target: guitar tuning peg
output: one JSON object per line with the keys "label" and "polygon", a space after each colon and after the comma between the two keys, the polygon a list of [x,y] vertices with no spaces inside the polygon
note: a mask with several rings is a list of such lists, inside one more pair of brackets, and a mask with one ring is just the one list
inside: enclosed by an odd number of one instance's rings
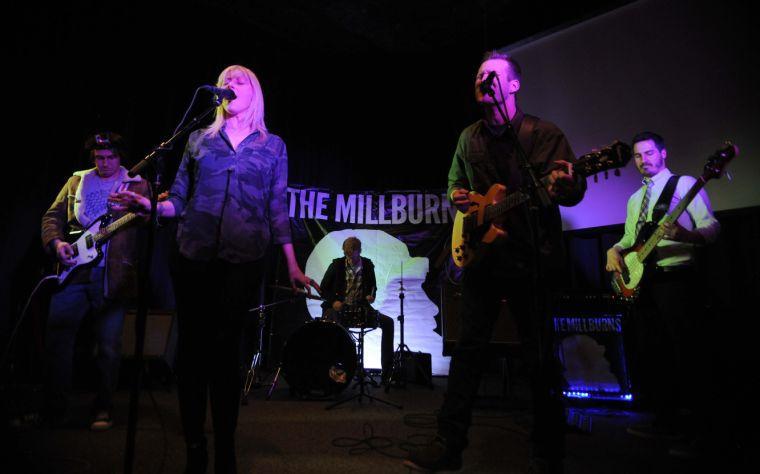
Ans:
{"label": "guitar tuning peg", "polygon": [[729,181],[732,181],[733,179],[732,174],[730,172],[726,171],[725,173],[726,177]]}
{"label": "guitar tuning peg", "polygon": [[593,177],[594,181],[594,183],[598,183],[598,176],[596,173]]}
{"label": "guitar tuning peg", "polygon": [[605,180],[607,180],[609,176],[607,175],[609,174],[607,170],[605,170],[604,173]]}
{"label": "guitar tuning peg", "polygon": [[621,176],[621,172],[620,171],[617,167],[614,171],[614,175],[617,177]]}

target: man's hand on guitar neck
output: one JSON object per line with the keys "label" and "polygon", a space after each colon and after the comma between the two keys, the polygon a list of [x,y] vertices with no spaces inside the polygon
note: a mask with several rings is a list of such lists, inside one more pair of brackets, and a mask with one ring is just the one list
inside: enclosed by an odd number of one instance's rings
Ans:
{"label": "man's hand on guitar neck", "polygon": [[575,190],[575,182],[573,176],[573,167],[572,163],[562,160],[556,160],[553,164],[560,165],[565,169],[554,169],[548,176],[548,181],[547,190],[551,199],[555,200],[566,195]]}
{"label": "man's hand on guitar neck", "polygon": [[469,195],[470,191],[466,189],[459,188],[454,190],[451,194],[451,199],[453,204],[459,211],[463,212],[467,212],[470,206],[471,202]]}
{"label": "man's hand on guitar neck", "polygon": [[625,262],[621,254],[619,249],[615,246],[614,246],[608,250],[607,253],[606,271],[619,273],[623,273],[626,268]]}

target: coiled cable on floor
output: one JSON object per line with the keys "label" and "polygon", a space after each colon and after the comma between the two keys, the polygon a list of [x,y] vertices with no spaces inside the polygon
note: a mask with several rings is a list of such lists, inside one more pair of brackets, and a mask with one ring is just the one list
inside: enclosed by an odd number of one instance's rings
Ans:
{"label": "coiled cable on floor", "polygon": [[375,436],[373,427],[369,422],[364,422],[362,429],[364,438],[339,437],[332,440],[332,445],[336,447],[345,448],[349,448],[348,453],[352,455],[364,454],[371,451],[375,451],[384,456],[397,459],[404,459],[403,455],[388,452],[389,449],[398,445],[397,441],[390,437]]}

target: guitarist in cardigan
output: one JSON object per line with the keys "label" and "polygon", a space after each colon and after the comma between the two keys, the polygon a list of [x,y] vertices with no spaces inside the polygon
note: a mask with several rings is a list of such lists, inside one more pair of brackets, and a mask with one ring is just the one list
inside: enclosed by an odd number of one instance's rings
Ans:
{"label": "guitarist in cardigan", "polygon": [[[550,344],[541,345],[539,340],[545,328],[542,310],[534,306],[534,294],[543,295],[561,279],[562,253],[562,228],[558,205],[572,206],[581,201],[586,189],[585,179],[571,172],[575,156],[563,132],[553,123],[526,114],[517,106],[516,97],[521,85],[521,68],[511,56],[492,51],[485,55],[474,81],[476,102],[483,107],[484,118],[467,127],[460,135],[448,176],[448,191],[451,202],[462,212],[471,205],[470,190],[485,196],[493,184],[506,186],[505,192],[526,190],[528,181],[517,150],[514,134],[527,155],[527,159],[538,174],[557,164],[564,166],[550,173],[546,189],[550,203],[533,213],[526,202],[507,213],[501,225],[507,234],[487,246],[483,256],[465,267],[463,276],[461,309],[459,317],[462,327],[459,340],[452,357],[445,400],[439,414],[437,438],[425,447],[410,452],[404,464],[410,468],[424,471],[455,470],[461,467],[463,450],[467,445],[473,405],[483,371],[487,364],[487,350],[502,299],[506,298],[511,312],[516,316],[526,363],[532,376],[534,424],[532,436],[531,465],[536,472],[561,472],[564,449],[564,411],[556,390],[559,370],[550,354]],[[537,214],[537,227],[534,233],[532,214]],[[504,113],[512,127],[513,133],[498,108]]]}
{"label": "guitarist in cardigan", "polygon": [[[112,425],[111,400],[117,381],[125,303],[136,292],[136,228],[121,229],[101,249],[105,257],[85,268],[78,268],[52,296],[46,330],[46,417],[53,425],[67,422],[67,394],[71,388],[73,350],[77,332],[86,315],[91,312],[98,352],[97,365],[100,377],[98,392],[93,404],[90,428],[94,431],[108,430]],[[76,249],[66,239],[71,234],[76,241],[77,231],[100,225],[97,219],[110,212],[107,202],[110,193],[127,188],[143,195],[149,195],[149,186],[138,176],[131,179],[120,163],[125,154],[122,138],[114,132],[102,132],[94,135],[85,142],[85,150],[95,167],[73,173],[42,218],[42,240],[45,249],[57,258],[59,265],[73,266]]]}
{"label": "guitarist in cardigan", "polygon": [[[691,201],[676,222],[663,225],[664,237],[658,244],[646,268],[637,304],[637,334],[639,367],[642,398],[648,398],[653,405],[655,416],[654,424],[627,428],[630,434],[642,437],[675,439],[683,434],[677,414],[690,372],[695,369],[693,360],[694,352],[686,345],[694,339],[694,327],[697,317],[695,302],[700,291],[694,268],[695,247],[715,242],[720,230],[720,225],[713,215],[707,194],[703,187]],[[663,138],[655,132],[641,132],[632,139],[634,161],[643,178],[643,185],[628,200],[624,234],[621,240],[608,250],[606,270],[621,274],[628,270],[621,252],[648,238],[648,229],[655,227],[662,217],[676,206],[696,182],[695,178],[688,176],[675,176],[667,167],[667,151]]]}

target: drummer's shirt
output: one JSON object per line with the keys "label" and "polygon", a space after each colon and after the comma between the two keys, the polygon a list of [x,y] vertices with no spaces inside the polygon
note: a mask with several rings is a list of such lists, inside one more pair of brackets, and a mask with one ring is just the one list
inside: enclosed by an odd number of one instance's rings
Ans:
{"label": "drummer's shirt", "polygon": [[362,275],[362,266],[361,259],[357,265],[353,265],[350,258],[346,258],[346,294],[344,303],[348,305],[355,305],[361,301]]}

